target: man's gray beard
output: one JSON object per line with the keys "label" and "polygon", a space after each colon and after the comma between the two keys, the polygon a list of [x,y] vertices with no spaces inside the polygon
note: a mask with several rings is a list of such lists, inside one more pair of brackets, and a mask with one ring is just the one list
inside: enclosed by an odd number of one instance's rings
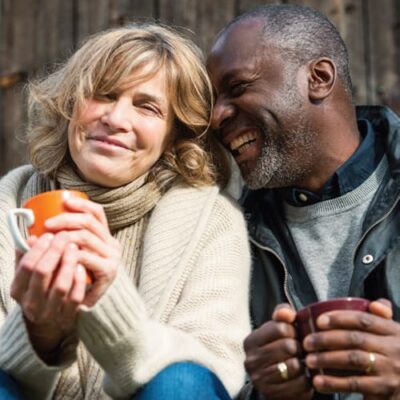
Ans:
{"label": "man's gray beard", "polygon": [[248,186],[252,189],[289,187],[294,185],[310,172],[315,145],[314,140],[316,134],[307,128],[305,124],[299,124],[297,129],[285,133],[285,137],[272,139],[272,144],[267,138],[268,133],[264,132],[263,135],[264,139],[260,155],[253,170],[248,174],[244,178]]}
{"label": "man's gray beard", "polygon": [[302,111],[303,103],[295,83],[290,77],[295,76],[298,66],[296,64],[287,64],[285,74],[287,84],[283,92],[284,94],[283,103],[294,112],[298,113],[298,120],[296,128],[289,131],[275,132],[270,132],[262,126],[258,126],[263,139],[261,153],[256,163],[255,167],[250,173],[243,177],[248,185],[251,189],[288,187],[295,185],[307,174],[311,171],[313,155],[315,151],[315,139],[317,135],[311,128]]}

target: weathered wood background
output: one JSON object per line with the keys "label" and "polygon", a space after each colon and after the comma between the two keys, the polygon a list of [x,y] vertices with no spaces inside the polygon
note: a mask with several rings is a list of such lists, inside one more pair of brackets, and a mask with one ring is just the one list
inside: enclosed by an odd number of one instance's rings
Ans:
{"label": "weathered wood background", "polygon": [[[256,0],[0,0],[0,175],[27,160],[23,143],[24,127],[26,123],[26,98],[23,88],[27,80],[50,65],[66,58],[87,35],[109,27],[121,25],[133,19],[150,17],[164,22],[186,27],[195,33],[194,39],[206,51],[216,33],[233,17],[255,6],[273,2]],[[373,104],[382,103],[393,105],[400,111],[400,0],[301,0],[292,2],[310,5],[328,16],[337,26],[349,48],[356,102]]]}

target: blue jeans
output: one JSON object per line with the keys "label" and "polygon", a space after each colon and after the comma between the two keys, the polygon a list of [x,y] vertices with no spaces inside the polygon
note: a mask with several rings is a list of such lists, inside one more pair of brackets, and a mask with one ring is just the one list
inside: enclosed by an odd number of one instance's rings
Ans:
{"label": "blue jeans", "polygon": [[[206,368],[196,364],[188,362],[180,362],[169,366],[163,370],[158,374],[132,397],[132,400],[200,400],[231,400],[230,396],[216,375]],[[16,382],[8,375],[4,372],[0,370],[0,400],[24,400]]]}
{"label": "blue jeans", "polygon": [[229,400],[231,399],[225,388],[216,375],[206,368],[190,362],[180,362],[171,365],[164,369],[134,395],[131,400],[202,400]]}
{"label": "blue jeans", "polygon": [[4,372],[0,370],[0,400],[24,400],[24,399],[20,390],[18,387],[18,385],[14,380],[14,379]]}

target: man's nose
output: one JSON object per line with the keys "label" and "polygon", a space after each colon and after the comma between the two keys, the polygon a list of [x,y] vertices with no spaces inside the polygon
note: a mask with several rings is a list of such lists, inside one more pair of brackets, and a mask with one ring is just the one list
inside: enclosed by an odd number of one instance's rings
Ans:
{"label": "man's nose", "polygon": [[106,109],[101,119],[103,123],[110,127],[111,130],[116,131],[129,132],[132,128],[132,112],[129,108],[128,104],[121,100],[117,100],[117,101],[110,103]]}
{"label": "man's nose", "polygon": [[235,114],[235,109],[234,105],[227,101],[221,98],[217,98],[213,109],[211,121],[211,125],[213,129],[220,129],[224,127],[230,120]]}

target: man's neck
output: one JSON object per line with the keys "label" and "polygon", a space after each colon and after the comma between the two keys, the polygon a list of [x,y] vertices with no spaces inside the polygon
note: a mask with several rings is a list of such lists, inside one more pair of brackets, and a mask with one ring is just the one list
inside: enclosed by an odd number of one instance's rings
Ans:
{"label": "man's neck", "polygon": [[332,131],[324,135],[325,140],[322,140],[318,148],[318,152],[313,156],[315,157],[310,172],[300,181],[294,185],[318,194],[332,175],[355,153],[361,142],[361,137],[356,123],[355,126],[344,130],[338,127],[338,131]]}

